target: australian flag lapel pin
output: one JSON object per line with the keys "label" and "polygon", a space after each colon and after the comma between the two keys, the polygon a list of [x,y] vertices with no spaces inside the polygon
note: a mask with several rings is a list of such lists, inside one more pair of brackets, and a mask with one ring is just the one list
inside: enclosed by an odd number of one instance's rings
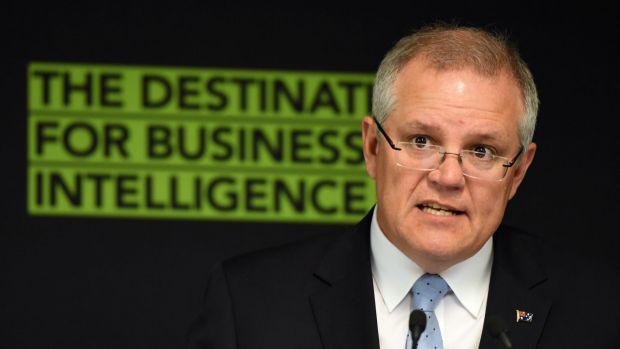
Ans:
{"label": "australian flag lapel pin", "polygon": [[533,313],[531,313],[524,311],[520,310],[516,310],[516,322],[526,322],[531,323],[533,318]]}

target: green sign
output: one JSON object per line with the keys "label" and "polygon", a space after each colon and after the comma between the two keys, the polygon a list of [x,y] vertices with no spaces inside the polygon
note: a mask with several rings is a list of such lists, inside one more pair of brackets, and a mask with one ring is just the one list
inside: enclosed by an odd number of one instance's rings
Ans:
{"label": "green sign", "polygon": [[28,208],[31,215],[47,215],[304,222],[341,223],[357,221],[375,203],[374,183],[364,172],[360,123],[363,116],[369,114],[373,75],[357,73],[310,72],[102,65],[86,64],[30,63],[28,70]]}

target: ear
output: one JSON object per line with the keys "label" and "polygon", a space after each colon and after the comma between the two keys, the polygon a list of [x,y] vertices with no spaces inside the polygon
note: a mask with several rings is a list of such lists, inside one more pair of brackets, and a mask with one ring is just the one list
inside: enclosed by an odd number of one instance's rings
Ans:
{"label": "ear", "polygon": [[523,180],[527,171],[533,160],[536,152],[537,147],[535,143],[531,143],[524,152],[520,162],[515,166],[511,186],[509,199],[512,199],[516,193],[518,188]]}
{"label": "ear", "polygon": [[377,142],[376,127],[374,123],[374,119],[370,116],[366,116],[362,121],[362,130],[363,152],[364,155],[366,168],[368,175],[374,179],[376,178],[377,160]]}

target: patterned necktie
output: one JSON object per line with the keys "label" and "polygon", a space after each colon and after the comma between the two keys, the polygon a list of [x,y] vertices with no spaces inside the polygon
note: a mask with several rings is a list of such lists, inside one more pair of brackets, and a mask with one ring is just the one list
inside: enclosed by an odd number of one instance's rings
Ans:
{"label": "patterned necktie", "polygon": [[[426,327],[424,331],[421,335],[418,342],[418,349],[443,349],[443,345],[440,328],[434,312],[435,307],[440,301],[450,290],[450,288],[444,279],[436,274],[427,274],[420,277],[414,284],[412,288],[412,306],[411,310],[419,309],[423,310],[427,317]],[[407,348],[412,349],[412,340],[410,331],[407,338]]]}

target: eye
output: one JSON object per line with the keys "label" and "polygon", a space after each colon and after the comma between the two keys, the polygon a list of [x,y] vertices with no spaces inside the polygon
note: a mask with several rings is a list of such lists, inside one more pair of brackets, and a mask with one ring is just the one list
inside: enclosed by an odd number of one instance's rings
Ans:
{"label": "eye", "polygon": [[478,145],[473,148],[473,155],[476,159],[483,160],[493,160],[495,156],[495,151],[491,148],[487,146],[479,145]]}
{"label": "eye", "polygon": [[421,135],[417,135],[413,137],[412,138],[412,145],[413,143],[416,147],[421,149],[426,147],[431,144],[429,137]]}

